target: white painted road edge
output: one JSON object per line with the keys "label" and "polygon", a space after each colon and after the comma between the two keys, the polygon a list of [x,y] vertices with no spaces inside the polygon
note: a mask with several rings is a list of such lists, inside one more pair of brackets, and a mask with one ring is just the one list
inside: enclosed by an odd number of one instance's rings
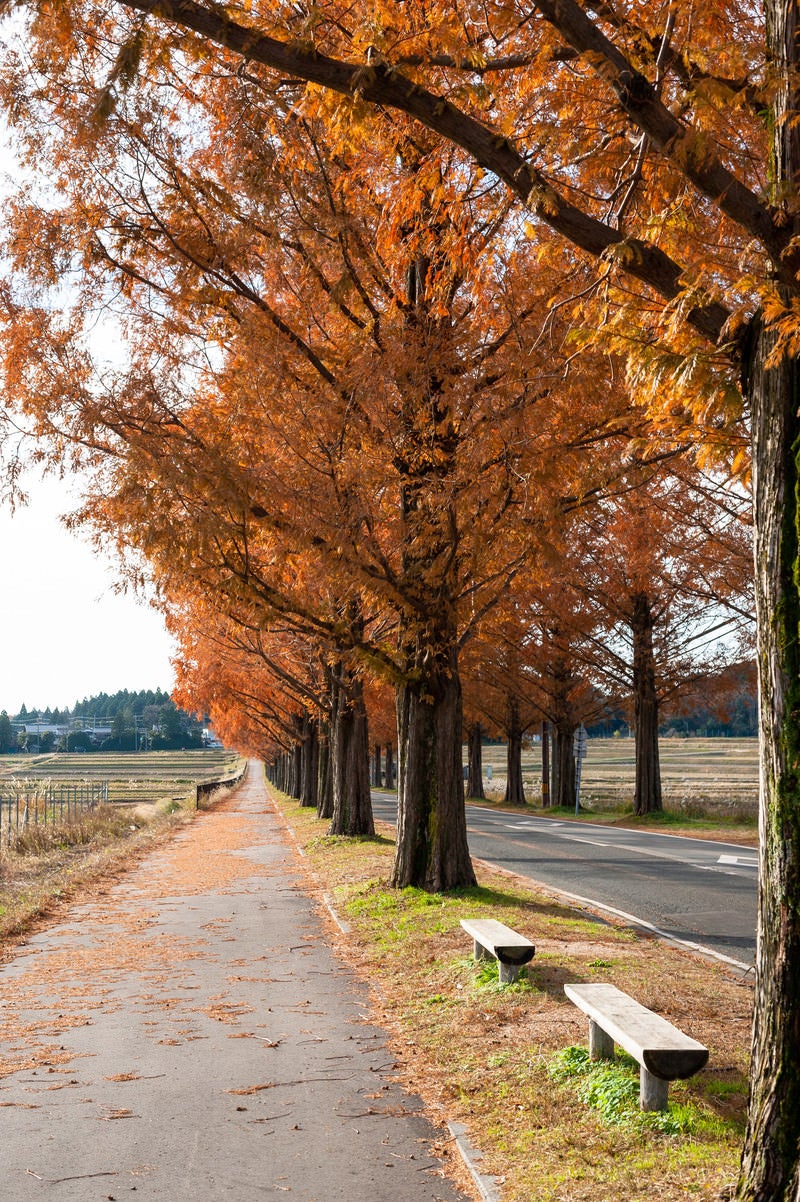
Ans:
{"label": "white painted road edge", "polygon": [[353,926],[339,915],[334,906],[332,900],[327,892],[322,892],[322,899],[333,920],[343,934],[350,934]]}
{"label": "white painted road edge", "polygon": [[474,861],[514,878],[557,900],[562,899],[567,902],[573,902],[589,909],[612,915],[631,925],[647,931],[662,940],[676,947],[684,949],[727,965],[745,975],[754,972],[754,965],[739,961],[704,945],[679,938],[636,916],[593,899],[587,898],[562,890],[557,890],[549,885],[511,871],[489,861],[472,857]]}
{"label": "white painted road edge", "polygon": [[648,931],[668,943],[679,948],[683,948],[727,965],[745,974],[754,972],[754,965],[739,961],[704,945],[691,941],[681,939],[640,918],[599,902],[566,892],[560,892],[561,897],[618,917],[633,925]]}

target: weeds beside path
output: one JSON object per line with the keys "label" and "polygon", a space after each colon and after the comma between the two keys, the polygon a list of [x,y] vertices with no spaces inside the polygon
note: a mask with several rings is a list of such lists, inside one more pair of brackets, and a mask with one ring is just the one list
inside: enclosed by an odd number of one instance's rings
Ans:
{"label": "weeds beside path", "polygon": [[[313,812],[278,794],[277,800],[319,883],[353,931],[341,940],[343,952],[372,981],[378,1020],[395,1033],[402,1077],[450,1120],[467,1123],[472,1141],[485,1153],[481,1168],[501,1178],[504,1202],[638,1202],[658,1196],[662,1202],[720,1198],[735,1181],[746,1099],[752,989],[723,968],[662,944],[641,933],[567,908],[506,874],[478,866],[479,888],[448,896],[387,888],[392,855],[393,829],[384,825],[375,839],[330,839]],[[604,1078],[587,1077],[585,1057],[564,1050],[587,1042],[586,1021],[563,996],[565,981],[611,981],[710,1047],[709,1067],[693,1080],[670,1085],[670,1110],[665,1118],[645,1118],[636,1109],[636,1071],[624,1064]],[[538,948],[527,978],[513,987],[499,988],[494,967],[476,966],[459,920],[466,916],[494,916],[531,938]]]}
{"label": "weeds beside path", "polygon": [[106,887],[109,880],[128,868],[189,820],[193,811],[186,806],[164,807],[123,807],[103,806],[83,815],[80,820],[63,826],[32,827],[12,848],[0,848],[0,946],[4,951],[31,930],[54,917],[70,902]]}

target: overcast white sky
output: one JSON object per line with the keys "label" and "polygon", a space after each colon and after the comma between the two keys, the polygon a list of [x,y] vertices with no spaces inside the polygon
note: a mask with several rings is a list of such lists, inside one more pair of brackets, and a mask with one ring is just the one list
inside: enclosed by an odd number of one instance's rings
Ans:
{"label": "overcast white sky", "polygon": [[[114,592],[115,571],[79,537],[68,532],[57,519],[71,507],[64,484],[30,474],[23,483],[31,503],[13,514],[0,503],[0,709],[12,714],[24,703],[28,708],[62,708],[101,691],[112,693],[122,689],[171,689],[174,680],[169,661],[173,648],[160,615],[147,605]],[[0,202],[19,172],[4,129],[0,123]]]}
{"label": "overcast white sky", "polygon": [[113,590],[115,575],[110,563],[99,558],[86,543],[59,524],[58,515],[69,507],[62,483],[32,476],[25,482],[32,504],[12,514],[0,505],[0,708],[16,714],[23,703],[30,709],[74,705],[75,701],[102,691],[172,688],[173,676],[169,661],[173,646],[159,614],[150,607]]}

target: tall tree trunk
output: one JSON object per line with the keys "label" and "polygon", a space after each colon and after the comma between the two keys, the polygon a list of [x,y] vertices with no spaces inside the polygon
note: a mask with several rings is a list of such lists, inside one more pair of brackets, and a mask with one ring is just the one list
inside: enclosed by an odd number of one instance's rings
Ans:
{"label": "tall tree trunk", "polygon": [[393,747],[392,742],[387,742],[384,749],[385,761],[385,789],[393,789],[395,784],[394,777],[394,770]]}
{"label": "tall tree trunk", "polygon": [[553,806],[575,809],[576,800],[576,781],[573,748],[574,729],[571,717],[554,722],[552,728],[553,756]]}
{"label": "tall tree trunk", "polygon": [[299,737],[291,746],[290,775],[290,782],[289,795],[296,800],[300,800],[302,784],[302,743]]}
{"label": "tall tree trunk", "polygon": [[479,721],[468,726],[467,736],[468,762],[467,796],[476,799],[485,799],[483,784],[482,753],[482,727]]}
{"label": "tall tree trunk", "polygon": [[[800,493],[800,371],[797,360],[775,352],[775,335],[758,318],[752,323],[743,374],[751,410],[755,545],[755,571],[758,644],[760,767],[760,866],[754,1021],[747,1128],[737,1195],[741,1202],[796,1202],[800,1196],[800,832],[800,536],[798,504]],[[770,171],[776,204],[786,205],[787,220],[794,219],[795,241],[800,233],[796,205],[800,160],[797,0],[765,0],[766,28],[771,71],[773,159]],[[796,294],[783,296],[788,309],[796,300]]]}
{"label": "tall tree trunk", "polygon": [[507,775],[504,802],[510,805],[525,805],[521,758],[522,748],[522,730],[519,713],[519,708],[516,698],[509,696],[507,707],[507,722],[506,726],[507,744]]}
{"label": "tall tree trunk", "polygon": [[380,788],[382,783],[381,772],[381,749],[380,744],[376,743],[373,747],[372,758],[372,785],[377,788]]}
{"label": "tall tree trunk", "polygon": [[370,790],[368,724],[361,680],[342,665],[335,687],[335,702],[332,712],[333,810],[329,833],[333,835],[374,835],[374,826]]}
{"label": "tall tree trunk", "polygon": [[575,767],[573,753],[573,736],[577,723],[573,705],[571,700],[574,683],[567,652],[559,650],[551,665],[550,673],[552,681],[551,703],[552,707],[551,733],[552,737],[552,806],[575,809],[576,793]]}
{"label": "tall tree trunk", "polygon": [[550,723],[543,719],[541,727],[541,748],[542,770],[542,788],[541,792],[543,808],[548,808],[551,804],[550,767]]}
{"label": "tall tree trunk", "polygon": [[312,774],[312,805],[318,809],[319,805],[320,771],[320,743],[322,724],[320,717],[313,717],[312,722],[313,732],[310,770]]}
{"label": "tall tree trunk", "polygon": [[635,749],[635,779],[634,812],[638,815],[663,811],[658,742],[659,704],[655,681],[655,663],[653,649],[653,625],[651,605],[648,596],[642,591],[632,597],[631,627],[633,643],[633,670]]}
{"label": "tall tree trunk", "polygon": [[405,315],[407,364],[401,388],[403,437],[398,443],[393,463],[402,482],[400,493],[402,587],[406,598],[409,626],[402,634],[406,674],[396,693],[398,736],[398,823],[392,885],[399,887],[414,885],[430,891],[444,891],[476,884],[467,842],[462,759],[462,699],[458,663],[458,625],[454,599],[460,592],[459,520],[450,483],[457,461],[461,436],[447,382],[463,370],[456,355],[451,321],[432,311],[426,299],[430,260],[421,255],[408,264],[406,283],[408,304]]}
{"label": "tall tree trunk", "polygon": [[760,716],[760,871],[754,1019],[748,1121],[737,1197],[744,1202],[796,1202],[800,1196],[800,836],[800,570],[798,508],[800,481],[800,368],[784,356],[774,367],[765,366],[774,339],[756,323],[747,375],[752,411],[755,558]]}
{"label": "tall tree trunk", "polygon": [[399,685],[396,697],[398,720],[398,818],[396,852],[391,882],[395,887],[416,886],[436,893],[476,884],[467,842],[462,763],[462,701],[456,649],[453,644],[447,652],[435,658],[427,647],[419,652],[409,682]]}
{"label": "tall tree trunk", "polygon": [[331,745],[331,721],[326,717],[321,724],[319,740],[319,758],[317,816],[321,819],[331,819],[333,814],[333,779]]}
{"label": "tall tree trunk", "polygon": [[317,723],[308,712],[304,712],[302,723],[301,766],[301,785],[300,802],[302,807],[312,807],[316,808],[318,783],[317,773],[318,769],[317,742]]}

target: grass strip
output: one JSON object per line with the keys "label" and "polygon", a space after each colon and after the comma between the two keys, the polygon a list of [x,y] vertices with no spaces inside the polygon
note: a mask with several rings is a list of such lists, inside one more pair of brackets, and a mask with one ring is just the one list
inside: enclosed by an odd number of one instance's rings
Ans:
{"label": "grass strip", "polygon": [[[735,1181],[745,1112],[752,992],[749,985],[710,964],[628,928],[567,907],[500,871],[479,870],[479,887],[446,896],[387,887],[393,852],[393,831],[384,825],[375,839],[331,838],[314,812],[281,795],[274,795],[321,888],[353,929],[347,937],[330,927],[342,953],[372,984],[376,1019],[391,1031],[399,1078],[422,1095],[440,1120],[466,1123],[471,1141],[484,1152],[481,1169],[501,1179],[504,1202],[638,1202],[657,1196],[663,1202],[721,1198]],[[553,1071],[566,1049],[583,1047],[588,1040],[587,1021],[564,996],[564,982],[611,981],[710,1047],[710,1066],[691,1080],[670,1085],[670,1111],[654,1120],[638,1112],[636,1073],[622,1060],[603,1081],[575,1069],[582,1055],[573,1051],[571,1071]],[[494,917],[529,937],[537,946],[535,959],[517,984],[501,988],[494,963],[472,962],[470,941],[458,924],[462,917]]]}

